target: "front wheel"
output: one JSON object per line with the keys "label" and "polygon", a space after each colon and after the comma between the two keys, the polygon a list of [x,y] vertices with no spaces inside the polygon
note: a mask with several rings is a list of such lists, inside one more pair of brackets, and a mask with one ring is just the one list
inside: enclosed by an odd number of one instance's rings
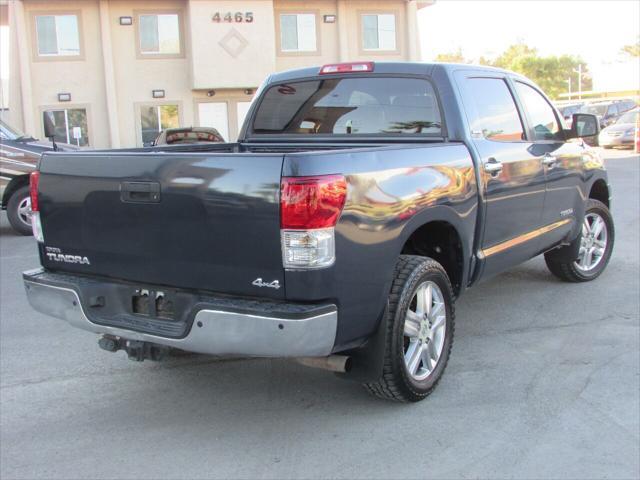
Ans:
{"label": "front wheel", "polygon": [[23,235],[32,235],[31,218],[31,206],[29,186],[23,186],[15,191],[11,196],[7,204],[7,213],[8,219],[12,227],[18,232]]}
{"label": "front wheel", "polygon": [[449,356],[452,344],[454,331],[454,312],[452,288],[448,277],[442,266],[432,259],[418,256],[402,255],[396,264],[395,275],[388,301],[387,313],[383,321],[387,329],[383,371],[382,376],[374,382],[366,383],[365,388],[372,394],[385,399],[407,402],[416,402],[422,400],[432,392],[444,372]]}
{"label": "front wheel", "polygon": [[578,258],[568,259],[563,255],[558,255],[558,250],[545,253],[545,261],[550,271],[561,280],[572,282],[583,282],[595,279],[604,271],[610,259],[613,249],[615,232],[613,220],[609,210],[602,202],[590,199],[587,205],[580,238],[575,240],[579,242]]}

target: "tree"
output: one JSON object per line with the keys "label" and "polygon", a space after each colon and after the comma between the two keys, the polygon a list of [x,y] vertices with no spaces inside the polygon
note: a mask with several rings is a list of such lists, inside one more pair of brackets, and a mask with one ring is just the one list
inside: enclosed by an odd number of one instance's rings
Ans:
{"label": "tree", "polygon": [[635,44],[626,45],[621,48],[621,52],[632,57],[640,57],[640,36],[639,38]]}
{"label": "tree", "polygon": [[443,53],[439,54],[435,57],[435,61],[439,62],[454,63],[458,63],[467,64],[472,62],[468,60],[463,56],[461,48],[459,48],[454,52]]}
{"label": "tree", "polygon": [[578,57],[568,55],[540,57],[537,50],[522,43],[518,43],[508,47],[491,65],[514,71],[522,74],[535,82],[552,98],[556,98],[562,93],[568,92],[569,87],[568,83],[569,78],[572,86],[571,91],[577,91],[579,83],[578,78],[579,74],[577,71],[580,65],[582,66],[582,91],[592,90],[592,81],[585,63]]}
{"label": "tree", "polygon": [[522,59],[530,57],[537,57],[537,49],[528,46],[522,43],[518,43],[508,47],[500,56],[496,58],[492,65],[501,68],[512,70],[514,70],[514,66],[518,64]]}
{"label": "tree", "polygon": [[[481,56],[476,63],[510,70],[522,74],[535,82],[552,98],[557,98],[561,94],[569,91],[569,81],[571,86],[571,91],[578,91],[578,87],[581,83],[582,91],[592,90],[592,80],[586,64],[581,58],[569,55],[551,56],[540,56],[537,49],[529,46],[521,42],[509,46],[502,54],[493,60]],[[441,62],[469,64],[474,62],[465,58],[460,47],[455,51],[437,55],[435,60]],[[582,77],[580,83],[578,70],[581,65]]]}

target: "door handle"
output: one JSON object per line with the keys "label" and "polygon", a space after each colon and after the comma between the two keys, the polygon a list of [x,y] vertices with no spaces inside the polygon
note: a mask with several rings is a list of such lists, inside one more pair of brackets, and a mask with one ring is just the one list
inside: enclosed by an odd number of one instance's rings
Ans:
{"label": "door handle", "polygon": [[160,203],[160,184],[156,182],[122,182],[120,186],[121,201],[135,203]]}
{"label": "door handle", "polygon": [[554,166],[557,162],[558,161],[557,157],[547,153],[543,156],[542,161],[543,164],[550,167]]}
{"label": "door handle", "polygon": [[503,165],[502,163],[497,161],[495,158],[491,157],[488,161],[484,163],[484,171],[494,176],[498,175],[502,170],[503,169]]}

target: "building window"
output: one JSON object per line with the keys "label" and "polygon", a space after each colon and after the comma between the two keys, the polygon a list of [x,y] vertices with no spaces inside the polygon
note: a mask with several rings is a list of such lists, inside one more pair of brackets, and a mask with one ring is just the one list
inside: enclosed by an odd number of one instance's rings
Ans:
{"label": "building window", "polygon": [[180,19],[177,13],[169,14],[143,14],[139,15],[139,44],[141,54],[146,56],[159,55],[181,55]]}
{"label": "building window", "polygon": [[78,17],[71,14],[69,15],[36,15],[36,29],[38,56],[80,56],[80,40],[78,22]]}
{"label": "building window", "polygon": [[179,127],[179,110],[178,105],[172,104],[166,105],[148,105],[140,107],[140,119],[142,143],[145,146],[150,145],[162,131],[168,128],[175,128]]}
{"label": "building window", "polygon": [[363,42],[363,49],[367,50],[396,51],[396,18],[394,14],[362,14]]}
{"label": "building window", "polygon": [[87,111],[85,108],[72,108],[68,109],[56,109],[44,110],[52,113],[55,121],[55,138],[56,142],[72,144],[79,146],[86,146],[90,145],[88,128]]}
{"label": "building window", "polygon": [[311,13],[309,14],[280,14],[280,21],[281,52],[313,52],[317,50],[316,15]]}

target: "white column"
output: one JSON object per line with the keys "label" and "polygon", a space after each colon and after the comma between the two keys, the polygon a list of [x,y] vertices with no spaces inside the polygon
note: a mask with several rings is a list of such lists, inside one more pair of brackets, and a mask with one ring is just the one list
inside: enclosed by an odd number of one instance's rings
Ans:
{"label": "white column", "polygon": [[105,88],[105,92],[110,139],[110,148],[120,148],[120,137],[118,115],[116,86],[112,47],[108,0],[100,0],[99,5],[101,36]]}
{"label": "white column", "polygon": [[349,61],[349,53],[348,46],[349,44],[347,18],[347,9],[346,0],[337,0],[337,17],[338,29],[339,51],[339,61],[344,62]]}
{"label": "white column", "polygon": [[416,0],[407,0],[406,4],[407,30],[408,60],[413,62],[417,62],[421,61],[420,48],[420,43],[417,20],[417,4]]}
{"label": "white column", "polygon": [[[22,0],[9,2],[10,18],[14,19],[16,31],[16,36],[17,44],[10,47],[18,50],[18,57],[20,77],[20,85],[22,101],[22,105],[23,127],[25,132],[32,135],[39,135],[39,130],[35,122],[34,115],[29,52],[27,45],[29,45],[24,10],[24,6]],[[33,49],[37,48],[37,45],[33,45]]]}

